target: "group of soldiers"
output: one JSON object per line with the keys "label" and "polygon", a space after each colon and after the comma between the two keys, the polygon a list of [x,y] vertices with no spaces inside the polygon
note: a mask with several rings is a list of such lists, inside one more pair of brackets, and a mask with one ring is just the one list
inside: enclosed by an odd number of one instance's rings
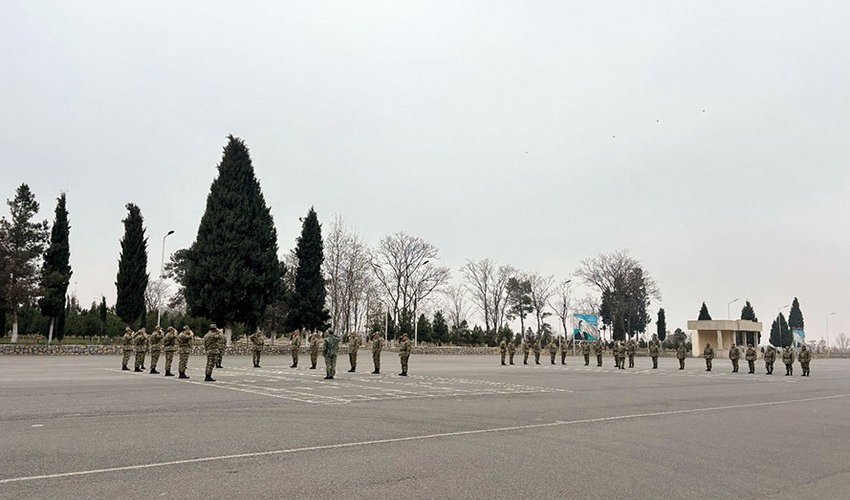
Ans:
{"label": "group of soldiers", "polygon": [[[131,356],[135,353],[134,372],[146,371],[145,362],[146,353],[150,352],[150,374],[159,374],[157,366],[161,353],[165,351],[165,376],[173,376],[171,369],[174,352],[179,353],[178,378],[187,379],[186,371],[195,336],[189,326],[184,326],[179,335],[174,327],[169,326],[164,333],[159,325],[149,335],[144,327],[134,332],[128,325],[122,339],[123,352],[122,370],[131,370],[128,366]],[[326,333],[314,332],[308,337],[311,364],[310,369],[316,369],[318,354],[321,347],[326,369],[325,380],[331,380],[335,378],[340,339],[330,328]],[[202,339],[206,356],[205,381],[214,382],[212,377],[214,368],[222,368],[222,360],[226,345],[226,336],[215,324],[211,324],[209,330]],[[265,335],[258,329],[254,334],[248,336],[251,346],[254,368],[260,368],[261,355],[265,345]],[[403,335],[398,343],[401,371],[398,376],[407,376],[409,360],[413,347],[407,335]],[[384,340],[380,334],[375,333],[370,337],[374,367],[373,374],[380,374],[381,364],[381,355],[384,345]],[[356,370],[358,353],[362,340],[359,334],[353,333],[348,336],[350,369],[347,371],[353,374]],[[291,368],[297,368],[301,346],[301,331],[294,331],[290,339],[290,347],[292,359]]]}
{"label": "group of soldiers", "polygon": [[[619,369],[625,369],[625,362],[628,357],[628,368],[635,368],[634,359],[639,346],[634,339],[624,341],[616,341],[612,348],[615,367]],[[601,367],[606,345],[600,339],[593,342],[582,342],[579,348],[584,360],[584,365],[589,367],[591,354],[595,354],[597,366]],[[540,338],[529,335],[522,339],[523,364],[528,365],[529,355],[533,352],[535,364],[539,364],[542,348]],[[547,346],[551,364],[556,364],[556,358],[559,351],[561,364],[565,366],[569,344],[552,339]],[[514,365],[514,358],[517,348],[516,343],[504,338],[499,343],[501,365]],[[656,335],[652,337],[647,346],[653,369],[657,369],[661,348],[661,343]],[[811,360],[811,351],[803,344],[798,356],[802,371],[802,376],[809,376],[809,367]],[[786,376],[792,376],[795,354],[793,348],[785,347],[782,352],[782,360],[786,367]],[[744,358],[748,362],[749,374],[755,374],[755,365],[758,355],[756,348],[751,343],[744,351]],[[765,349],[764,356],[767,375],[773,374],[773,366],[777,356],[777,349],[770,345]],[[742,347],[733,345],[729,352],[729,358],[732,363],[733,373],[737,373]],[[706,371],[710,372],[715,354],[710,344],[706,344],[703,354],[706,365]],[[684,370],[687,351],[684,344],[680,343],[677,349],[676,356],[679,362],[679,370]]]}

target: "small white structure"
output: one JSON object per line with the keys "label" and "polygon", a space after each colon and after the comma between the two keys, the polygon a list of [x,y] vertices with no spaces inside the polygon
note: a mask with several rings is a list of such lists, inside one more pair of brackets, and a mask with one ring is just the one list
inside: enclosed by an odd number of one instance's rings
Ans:
{"label": "small white structure", "polygon": [[701,357],[706,343],[710,343],[715,352],[715,358],[727,358],[730,347],[735,344],[743,345],[752,344],[757,347],[762,329],[762,323],[746,320],[697,320],[687,322],[688,328],[691,332],[692,340],[692,356]]}

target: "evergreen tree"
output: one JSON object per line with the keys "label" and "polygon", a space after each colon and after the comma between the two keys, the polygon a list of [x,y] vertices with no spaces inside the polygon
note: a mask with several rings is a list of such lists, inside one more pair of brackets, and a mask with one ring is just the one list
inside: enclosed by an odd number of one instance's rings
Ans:
{"label": "evergreen tree", "polygon": [[791,345],[792,339],[791,331],[787,322],[783,314],[781,312],[773,322],[771,328],[769,340],[770,344],[776,347],[786,347]]}
{"label": "evergreen tree", "polygon": [[143,225],[143,219],[139,207],[129,202],[126,206],[128,213],[127,218],[123,220],[125,232],[121,242],[121,251],[116,282],[117,296],[115,308],[118,316],[127,324],[133,324],[144,321],[145,298],[144,297],[149,279],[147,271],[147,239]]}
{"label": "evergreen tree", "polygon": [[657,320],[656,324],[657,334],[659,341],[663,342],[666,337],[666,319],[665,310],[661,307],[658,312]]}
{"label": "evergreen tree", "polygon": [[790,311],[789,310],[788,325],[792,331],[797,329],[804,330],[804,321],[802,313],[800,307],[798,299],[795,297],[793,300]]}
{"label": "evergreen tree", "polygon": [[298,266],[295,272],[295,286],[290,298],[290,308],[287,320],[287,324],[290,330],[303,329],[310,331],[324,331],[329,327],[330,312],[325,308],[326,296],[325,280],[322,273],[323,253],[323,243],[320,224],[315,211],[312,206],[303,220],[301,236],[297,239],[296,254]]}
{"label": "evergreen tree", "polygon": [[32,221],[39,210],[39,205],[27,184],[23,184],[17,188],[15,197],[7,202],[12,220],[0,219],[0,258],[0,305],[12,312],[12,331],[11,342],[16,344],[19,330],[18,312],[20,307],[31,304],[38,291],[40,258],[43,254],[48,232],[48,224],[46,220],[41,222]]}
{"label": "evergreen tree", "polygon": [[433,333],[432,326],[425,315],[421,314],[417,322],[417,335],[420,342],[432,342]]}
{"label": "evergreen tree", "polygon": [[244,323],[251,331],[260,323],[268,306],[280,297],[281,267],[278,259],[277,232],[254,171],[248,149],[243,141],[230,135],[223,151],[222,159],[218,167],[218,176],[212,183],[196,238],[189,250],[181,253],[178,260],[173,260],[177,268],[171,270],[182,277],[183,291],[188,309],[192,315],[207,318],[224,326],[229,345],[234,323]]}
{"label": "evergreen tree", "polygon": [[741,318],[743,320],[747,320],[757,322],[758,320],[754,312],[754,310],[749,300],[747,300],[743,308],[742,307]]}
{"label": "evergreen tree", "polygon": [[712,320],[705,302],[703,302],[699,314],[698,320],[702,321],[703,320]]}
{"label": "evergreen tree", "polygon": [[69,237],[70,228],[66,206],[66,196],[63,192],[58,199],[55,211],[55,217],[50,236],[50,244],[44,255],[41,276],[42,298],[38,301],[42,315],[49,318],[48,344],[53,340],[56,319],[64,313],[66,295],[72,272],[69,261],[70,256]]}
{"label": "evergreen tree", "polygon": [[101,323],[101,335],[105,334],[106,328],[106,324],[108,316],[108,309],[106,303],[105,297],[103,295],[101,302],[98,308],[98,312]]}
{"label": "evergreen tree", "polygon": [[531,296],[532,288],[531,282],[526,279],[518,279],[515,277],[510,277],[506,286],[506,293],[508,308],[507,315],[508,319],[519,318],[521,323],[521,331],[524,331],[524,319],[535,310]]}
{"label": "evergreen tree", "polygon": [[445,319],[441,311],[437,311],[434,316],[432,330],[433,328],[433,333],[434,341],[440,344],[449,340],[449,328]]}

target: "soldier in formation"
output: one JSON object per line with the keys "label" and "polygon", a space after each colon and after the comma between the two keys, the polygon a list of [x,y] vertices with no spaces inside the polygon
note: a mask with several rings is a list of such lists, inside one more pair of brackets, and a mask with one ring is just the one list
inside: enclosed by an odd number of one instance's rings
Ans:
{"label": "soldier in formation", "polygon": [[782,355],[783,362],[786,367],[786,376],[793,376],[794,350],[789,346],[784,348]]}
{"label": "soldier in formation", "polygon": [[372,353],[374,368],[372,374],[380,374],[381,356],[383,345],[383,340],[381,336],[378,332],[374,332],[371,339],[372,343]]}
{"label": "soldier in formation", "polygon": [[128,325],[125,329],[124,334],[122,340],[122,370],[129,371],[129,369],[127,365],[130,359],[132,353],[134,353],[134,332]]}
{"label": "soldier in formation", "polygon": [[[326,367],[326,380],[331,380],[335,378],[336,366],[339,344],[340,339],[334,333],[333,329],[328,329],[324,340],[323,355]],[[297,359],[295,363],[293,366],[297,366]]]}
{"label": "soldier in formation", "polygon": [[522,344],[523,356],[523,364],[526,365],[528,364],[528,360],[531,349],[531,338],[527,335],[523,340]]}
{"label": "soldier in formation", "polygon": [[289,368],[297,368],[299,358],[301,343],[301,335],[300,331],[294,331],[292,335],[290,343],[290,347],[292,359],[292,364]]}
{"label": "soldier in formation", "polygon": [[586,341],[583,341],[581,347],[581,351],[584,358],[584,365],[589,367],[591,348],[590,344]]}
{"label": "soldier in formation", "polygon": [[322,339],[320,332],[313,332],[308,338],[309,346],[309,350],[311,365],[309,369],[316,369],[317,363],[317,359],[320,346]]}
{"label": "soldier in formation", "polygon": [[190,378],[185,374],[188,364],[188,360],[191,353],[194,334],[188,325],[184,325],[183,329],[177,337],[179,361],[178,368],[179,375],[178,378],[182,379],[186,379]]}
{"label": "soldier in formation", "polygon": [[555,363],[558,350],[558,346],[556,341],[553,339],[551,339],[549,344],[548,349],[550,356],[550,361],[553,366]]}
{"label": "soldier in formation", "polygon": [[660,342],[658,342],[656,337],[655,341],[650,342],[649,348],[649,352],[653,365],[653,369],[658,369],[658,359],[660,352]]}
{"label": "soldier in formation", "polygon": [[802,376],[806,377],[810,376],[809,367],[811,359],[811,352],[804,343],[799,353],[798,358],[801,366]]}
{"label": "soldier in formation", "polygon": [[357,359],[358,351],[361,344],[361,339],[359,333],[349,333],[349,350],[350,370],[347,372],[353,373],[356,371]]}
{"label": "soldier in formation", "polygon": [[249,337],[251,344],[252,348],[253,364],[254,368],[260,368],[260,362],[261,356],[265,343],[265,337],[259,328],[254,334]]}
{"label": "soldier in formation", "polygon": [[615,367],[619,369],[624,369],[625,355],[625,347],[622,341],[617,341],[614,345],[612,352],[615,360]]}
{"label": "soldier in formation", "polygon": [[412,351],[412,346],[409,340],[407,335],[403,335],[399,344],[399,354],[401,367],[401,371],[400,376],[407,376],[409,358]]}
{"label": "soldier in formation", "polygon": [[736,345],[731,345],[729,352],[729,359],[731,360],[733,369],[732,368],[732,373],[737,373],[739,368],[739,364],[740,352]]}
{"label": "soldier in formation", "polygon": [[211,324],[208,332],[203,336],[203,343],[207,359],[205,370],[205,382],[213,382],[216,380],[212,378],[213,370],[217,365],[221,346],[220,336],[223,336],[217,328],[215,324]]}
{"label": "soldier in formation", "polygon": [[508,341],[507,349],[508,353],[509,363],[510,365],[514,365],[514,357],[516,349],[516,343],[513,341],[509,342]]}
{"label": "soldier in formation", "polygon": [[757,352],[755,348],[752,344],[749,344],[745,353],[745,358],[748,364],[749,374],[755,374],[755,364],[757,357]]}
{"label": "soldier in formation", "polygon": [[531,344],[531,348],[534,355],[535,360],[535,364],[540,364],[541,346],[541,340],[539,336],[532,338]]}
{"label": "soldier in formation", "polygon": [[223,355],[226,349],[227,341],[223,331],[219,328],[215,328],[217,335],[218,347],[218,351],[215,357],[215,368],[223,368],[222,364],[223,360]]}
{"label": "soldier in formation", "polygon": [[164,353],[165,353],[165,376],[169,377],[174,375],[172,374],[171,369],[174,354],[176,350],[177,338],[177,333],[175,328],[170,325],[167,329],[162,341]]}
{"label": "soldier in formation", "polygon": [[634,368],[634,361],[637,348],[637,342],[633,339],[629,339],[626,344],[626,351],[628,358],[629,364],[629,368]]}
{"label": "soldier in formation", "polygon": [[144,364],[145,355],[147,348],[147,344],[148,340],[145,328],[142,328],[136,332],[134,336],[135,362],[135,372],[141,372],[145,369]]}
{"label": "soldier in formation", "polygon": [[677,348],[677,358],[679,362],[679,370],[685,370],[685,365],[686,351],[684,343],[680,343]]}
{"label": "soldier in formation", "polygon": [[504,366],[506,365],[507,343],[505,338],[503,337],[499,343],[500,356],[501,360],[501,365]]}
{"label": "soldier in formation", "polygon": [[712,368],[712,361],[715,354],[713,349],[708,342],[705,347],[703,352],[703,356],[705,360],[706,366],[706,371],[710,372]]}
{"label": "soldier in formation", "polygon": [[766,372],[766,374],[771,375],[773,372],[773,368],[776,357],[776,349],[772,345],[768,345],[764,352],[764,357]]}
{"label": "soldier in formation", "polygon": [[150,360],[151,362],[150,374],[160,374],[156,369],[160,355],[161,355],[163,334],[160,326],[158,325],[148,338],[151,356]]}
{"label": "soldier in formation", "polygon": [[595,342],[593,347],[597,362],[597,367],[602,367],[602,361],[604,350],[604,346],[601,339],[599,339]]}

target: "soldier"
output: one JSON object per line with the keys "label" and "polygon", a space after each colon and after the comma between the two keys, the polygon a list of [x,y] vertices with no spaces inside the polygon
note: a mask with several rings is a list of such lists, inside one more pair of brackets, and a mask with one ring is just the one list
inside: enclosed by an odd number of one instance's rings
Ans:
{"label": "soldier", "polygon": [[403,335],[399,344],[399,353],[402,372],[398,375],[403,376],[407,376],[409,358],[412,351],[412,346],[409,340],[407,335]]}
{"label": "soldier", "polygon": [[558,350],[558,346],[555,340],[551,338],[548,348],[549,351],[551,364],[554,365],[555,363],[556,357]]}
{"label": "soldier", "polygon": [[629,368],[634,368],[634,360],[637,348],[637,342],[633,339],[629,339],[626,344],[626,352],[628,356],[629,364]]}
{"label": "soldier", "polygon": [[211,324],[208,332],[203,336],[203,343],[207,357],[204,382],[212,382],[216,381],[212,377],[213,370],[216,366],[218,358],[220,346],[219,332],[215,324]]}
{"label": "soldier", "polygon": [[782,356],[783,362],[786,367],[786,376],[793,376],[794,350],[789,346],[784,348]]}
{"label": "soldier", "polygon": [[729,353],[729,359],[731,360],[733,369],[732,372],[737,373],[738,372],[739,364],[740,351],[738,350],[737,346],[733,344],[730,348]]}
{"label": "soldier", "polygon": [[252,345],[253,363],[255,368],[260,368],[260,360],[263,349],[265,342],[265,336],[259,328],[253,335],[249,336]]}
{"label": "soldier", "polygon": [[510,341],[512,342],[508,342],[507,346],[509,362],[510,365],[514,365],[514,357],[516,349],[516,345],[515,341]]}
{"label": "soldier", "polygon": [[500,354],[501,360],[501,365],[504,366],[506,365],[507,343],[505,338],[503,337],[500,342],[499,345]]}
{"label": "soldier", "polygon": [[[340,339],[334,333],[333,329],[328,329],[328,330],[324,339],[323,356],[326,364],[326,380],[333,380],[335,375],[339,343]],[[297,363],[292,366],[297,366]]]}
{"label": "soldier", "polygon": [[218,343],[218,352],[215,358],[215,368],[223,368],[222,363],[223,359],[223,355],[226,349],[227,341],[223,331],[220,329],[216,328]]}
{"label": "soldier", "polygon": [[601,339],[598,339],[594,344],[593,349],[594,347],[594,352],[596,356],[597,363],[597,367],[602,367],[602,361],[604,350],[604,346]]}
{"label": "soldier", "polygon": [[706,371],[710,372],[712,368],[712,361],[714,357],[714,351],[710,344],[711,343],[707,343],[704,349],[703,355],[705,360],[706,366]]}
{"label": "soldier", "polygon": [[316,369],[317,363],[317,359],[321,341],[321,333],[315,332],[308,337],[311,366],[309,369]]}
{"label": "soldier", "polygon": [[530,352],[531,348],[530,344],[531,340],[530,336],[527,334],[523,341],[522,345],[523,355],[523,364],[526,365],[528,364],[528,359]]}
{"label": "soldier", "polygon": [[163,335],[161,327],[157,326],[149,338],[149,342],[151,354],[151,365],[150,374],[160,374],[156,369],[161,352],[162,346]]}
{"label": "soldier", "polygon": [[757,358],[757,352],[755,348],[752,344],[748,344],[745,355],[745,359],[748,361],[749,374],[755,374],[755,362]]}
{"label": "soldier", "polygon": [[372,374],[380,374],[380,369],[381,353],[383,346],[383,340],[381,336],[377,331],[372,334],[372,353],[374,368]]}
{"label": "soldier", "polygon": [[582,341],[581,351],[584,358],[585,366],[589,366],[590,358],[591,348],[590,344],[586,341],[584,341],[583,343]]}
{"label": "soldier", "polygon": [[810,376],[809,371],[809,367],[811,359],[811,352],[804,343],[798,356],[798,359],[800,363],[802,372],[802,376],[806,377]]}
{"label": "soldier", "polygon": [[162,342],[165,355],[165,376],[169,377],[172,376],[171,369],[174,353],[176,351],[177,335],[176,329],[170,325],[167,329]]}
{"label": "soldier", "polygon": [[348,371],[353,374],[356,370],[357,358],[358,351],[361,344],[361,339],[359,334],[355,332],[349,334],[349,357],[351,369]]}
{"label": "soldier", "polygon": [[625,362],[627,351],[626,343],[622,341],[618,343],[617,351],[619,360],[619,369],[625,369]]}
{"label": "soldier", "polygon": [[178,378],[183,379],[188,379],[189,377],[185,374],[187,367],[189,356],[192,351],[192,346],[194,335],[193,331],[189,327],[188,325],[184,325],[183,329],[177,337],[179,360],[178,370],[179,374]]}
{"label": "soldier", "polygon": [[655,341],[649,343],[649,353],[652,360],[653,369],[657,369],[658,365],[658,359],[660,352],[660,344]]}
{"label": "soldier", "polygon": [[[300,331],[296,330],[292,335],[290,343],[290,347],[292,360],[292,364],[289,368],[297,368],[300,351],[301,343],[301,335]],[[334,357],[335,359],[336,355],[335,353]],[[337,341],[339,340],[337,337]]]}
{"label": "soldier", "polygon": [[135,372],[142,372],[144,369],[144,360],[147,347],[147,335],[144,327],[135,333],[134,338],[135,360]]}
{"label": "soldier", "polygon": [[561,363],[562,365],[566,365],[566,364],[565,360],[568,353],[569,345],[566,341],[566,336],[561,340],[560,347],[561,359]]}
{"label": "soldier", "polygon": [[134,351],[134,333],[130,327],[126,325],[125,332],[123,336],[122,351],[123,355],[122,360],[122,370],[129,371],[129,369],[127,365],[130,359],[131,353],[135,352]]}
{"label": "soldier", "polygon": [[677,348],[677,357],[680,366],[679,370],[685,370],[685,365],[686,351],[684,343],[680,342]]}
{"label": "soldier", "polygon": [[532,343],[531,345],[532,351],[534,355],[535,360],[535,364],[540,364],[541,344],[541,339],[539,335],[532,339]]}
{"label": "soldier", "polygon": [[768,345],[764,353],[764,357],[766,372],[766,374],[771,375],[773,372],[773,367],[776,357],[776,350],[773,345]]}

